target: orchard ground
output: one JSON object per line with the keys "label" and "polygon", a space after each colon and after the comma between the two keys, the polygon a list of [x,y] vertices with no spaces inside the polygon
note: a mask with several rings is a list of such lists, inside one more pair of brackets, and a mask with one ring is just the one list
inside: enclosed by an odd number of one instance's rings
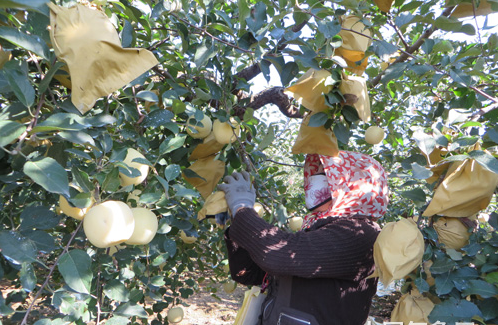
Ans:
{"label": "orchard ground", "polygon": [[[214,283],[207,281],[199,284],[199,290],[185,301],[185,306],[183,306],[185,317],[178,325],[232,325],[235,319],[238,310],[241,305],[246,287],[238,284],[236,288],[232,293],[225,293],[222,287],[222,282]],[[380,323],[389,321],[391,312],[395,305],[401,294],[397,291],[381,296],[374,295],[373,301],[370,312],[370,316]],[[46,306],[43,302],[39,302],[30,316],[29,323],[33,323],[42,318],[49,318],[56,315],[56,311]],[[6,280],[0,283],[0,290],[4,293],[4,297],[17,288],[8,287]],[[13,325],[18,323],[14,320],[3,317],[1,321],[3,325]],[[18,303],[11,306],[15,309],[19,308],[21,310],[28,308]],[[166,316],[167,308],[163,312],[163,316]],[[212,293],[213,289],[217,290],[214,296]],[[151,317],[148,322],[152,321],[155,317]],[[92,322],[88,325],[93,325],[96,323]],[[195,274],[191,275],[195,278]]]}

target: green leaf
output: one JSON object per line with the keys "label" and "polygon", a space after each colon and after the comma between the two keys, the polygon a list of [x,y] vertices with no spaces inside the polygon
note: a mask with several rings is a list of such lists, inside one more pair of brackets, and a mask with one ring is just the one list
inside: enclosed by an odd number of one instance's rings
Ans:
{"label": "green leaf", "polygon": [[258,145],[258,150],[262,151],[269,146],[273,142],[275,138],[274,129],[273,125],[270,125],[267,132],[262,140]]}
{"label": "green leaf", "polygon": [[[111,172],[107,174],[102,185],[102,190],[108,192],[116,192],[119,188],[120,187],[119,168],[114,168]],[[133,168],[134,171],[138,171],[137,169]]]}
{"label": "green leaf", "polygon": [[29,292],[33,291],[36,287],[37,281],[36,275],[32,264],[27,262],[23,262],[22,265],[20,273],[20,279],[23,289]]}
{"label": "green leaf", "polygon": [[69,196],[69,185],[67,173],[63,167],[55,160],[49,157],[42,157],[35,160],[26,162],[23,169],[24,173],[28,176],[35,182],[49,192]]}
{"label": "green leaf", "polygon": [[463,299],[459,300],[452,297],[436,305],[429,315],[429,320],[431,323],[440,322],[444,322],[453,324],[456,322],[470,322],[474,316],[482,316],[481,312],[475,304]]}
{"label": "green leaf", "polygon": [[132,304],[129,302],[125,302],[127,303],[120,304],[116,309],[114,312],[115,315],[127,317],[132,317],[147,318],[148,314],[147,313],[143,307],[138,305]]}
{"label": "green leaf", "polygon": [[287,62],[284,67],[279,73],[281,82],[283,86],[287,86],[296,76],[299,72],[299,68],[296,62]]}
{"label": "green leaf", "polygon": [[181,168],[179,165],[175,164],[170,164],[172,165],[169,165],[165,168],[164,175],[168,182],[177,178],[181,173]]}
{"label": "green leaf", "polygon": [[455,18],[450,18],[443,16],[441,16],[437,18],[435,22],[435,26],[440,29],[446,31],[451,31],[456,32],[460,30],[462,25],[462,22]]}
{"label": "green leaf", "polygon": [[163,155],[173,151],[179,148],[184,144],[186,137],[186,135],[181,135],[183,136],[170,137],[164,140],[161,144],[159,148],[159,155]]}
{"label": "green leaf", "polygon": [[194,61],[196,65],[199,69],[204,67],[207,61],[215,56],[217,52],[215,47],[216,46],[212,45],[209,47],[205,45],[207,44],[203,44],[198,47],[197,48],[196,53],[195,51]]}
{"label": "green leaf", "polygon": [[92,136],[82,131],[63,131],[58,133],[58,136],[72,143],[81,145],[86,146],[88,145],[95,146],[95,142]]}
{"label": "green leaf", "polygon": [[166,238],[163,243],[163,248],[166,253],[171,257],[175,256],[177,249],[176,243],[173,239],[169,238]]}
{"label": "green leaf", "polygon": [[20,216],[21,220],[20,230],[23,231],[24,230],[39,229],[44,230],[53,228],[59,224],[60,218],[52,211],[48,207],[42,206],[29,206],[24,208]]}
{"label": "green leaf", "polygon": [[416,141],[417,145],[424,154],[428,156],[434,149],[436,145],[436,140],[431,136],[422,132],[415,132],[413,135],[414,140]]}
{"label": "green leaf", "polygon": [[136,94],[137,99],[138,98],[147,101],[157,103],[159,100],[157,94],[151,91],[141,91]]}
{"label": "green leaf", "polygon": [[396,53],[398,49],[398,47],[388,42],[381,40],[382,41],[374,40],[372,44],[372,49],[375,54],[380,58],[384,60]]}
{"label": "green leaf", "polygon": [[36,247],[33,242],[19,233],[14,231],[2,230],[4,231],[0,231],[0,248],[2,255],[15,264],[21,264],[24,262],[30,263],[36,261]]}
{"label": "green leaf", "polygon": [[152,127],[154,128],[162,126],[172,121],[174,115],[171,111],[164,109],[160,109],[162,110],[157,110],[153,111],[147,115],[144,121],[143,126],[146,127]]}
{"label": "green leaf", "polygon": [[422,179],[426,179],[432,176],[433,174],[433,172],[426,168],[422,166],[415,162],[411,164],[412,172],[414,178],[424,180]]}
{"label": "green leaf", "polygon": [[93,277],[91,266],[92,262],[90,257],[84,250],[74,249],[60,257],[58,268],[66,283],[70,288],[78,292],[89,294]]}
{"label": "green leaf", "polygon": [[128,317],[120,316],[114,315],[116,316],[113,316],[107,320],[106,320],[105,324],[108,325],[128,325],[130,321]]}
{"label": "green leaf", "polygon": [[308,126],[311,127],[320,127],[324,125],[328,120],[328,115],[322,112],[318,112],[318,113],[312,115],[309,120]]}
{"label": "green leaf", "polygon": [[433,264],[432,264],[430,268],[430,272],[433,274],[440,274],[449,272],[455,268],[457,264],[452,260],[448,258],[444,257],[435,260]]}
{"label": "green leaf", "polygon": [[0,29],[0,37],[18,46],[34,53],[46,60],[49,60],[49,49],[46,43],[40,38],[36,36],[26,34],[18,30],[20,29],[1,26]]}
{"label": "green leaf", "polygon": [[494,285],[483,280],[476,279],[478,280],[471,280],[467,282],[467,288],[461,293],[464,295],[479,295],[484,298],[490,298],[498,294],[498,290],[495,285]]}
{"label": "green leaf", "polygon": [[319,32],[323,33],[325,38],[331,38],[336,35],[341,31],[341,26],[337,20],[328,21],[324,19],[325,20],[319,20],[317,21],[317,25]]}
{"label": "green leaf", "polygon": [[5,120],[4,121],[0,121],[0,147],[4,147],[21,136],[26,130],[25,126],[17,122]]}
{"label": "green leaf", "polygon": [[350,131],[348,127],[342,123],[336,123],[333,128],[333,131],[338,141],[346,145],[348,144],[350,136]]}
{"label": "green leaf", "polygon": [[38,89],[38,93],[41,94],[45,92],[48,88],[53,77],[60,68],[65,65],[65,63],[60,61],[59,61],[55,63],[45,75],[40,84]]}
{"label": "green leaf", "polygon": [[450,277],[450,273],[444,273],[439,275],[435,275],[435,280],[436,292],[439,296],[447,294],[451,292],[451,291],[455,286],[453,282]]}
{"label": "green leaf", "polygon": [[19,100],[24,106],[29,107],[33,105],[35,98],[35,91],[29,80],[28,76],[26,74],[22,73],[18,70],[12,69],[8,69],[4,71],[8,81],[14,93]]}
{"label": "green leaf", "polygon": [[237,5],[239,9],[239,13],[238,17],[240,26],[240,31],[241,31],[245,30],[246,22],[246,20],[250,15],[251,10],[248,4],[247,0],[237,0]]}
{"label": "green leaf", "polygon": [[420,293],[428,292],[430,288],[429,284],[423,278],[419,277],[415,279],[415,284]]}
{"label": "green leaf", "polygon": [[125,285],[120,281],[116,279],[112,279],[105,284],[104,289],[104,294],[111,299],[120,302],[125,302],[129,301],[129,292]]}
{"label": "green leaf", "polygon": [[495,173],[498,174],[498,163],[497,159],[493,156],[481,150],[476,150],[469,152],[469,156],[474,159],[485,168],[490,171]]}
{"label": "green leaf", "polygon": [[425,203],[426,199],[426,195],[424,191],[422,189],[418,188],[410,190],[401,192],[400,195],[415,202],[421,203]]}
{"label": "green leaf", "polygon": [[55,245],[55,241],[54,239],[50,234],[45,231],[41,230],[34,230],[36,231],[23,232],[36,246],[38,251],[48,254],[52,252],[56,249],[59,248]]}

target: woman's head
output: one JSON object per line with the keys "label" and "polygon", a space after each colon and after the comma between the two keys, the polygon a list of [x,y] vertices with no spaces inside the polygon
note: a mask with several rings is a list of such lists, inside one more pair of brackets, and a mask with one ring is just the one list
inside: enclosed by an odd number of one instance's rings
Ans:
{"label": "woman's head", "polygon": [[[368,155],[354,152],[345,151],[341,151],[337,157],[332,157],[314,154],[307,155],[304,170],[304,181],[305,193],[312,188],[312,180],[314,176],[323,173],[326,178],[331,199],[325,212],[322,204],[322,209],[313,210],[312,217],[308,216],[309,221],[312,223],[311,219],[330,217],[330,216],[337,217],[359,214],[369,216],[375,219],[380,218],[387,211],[388,197],[387,175],[381,165],[374,159]],[[307,227],[311,224],[308,222]]]}

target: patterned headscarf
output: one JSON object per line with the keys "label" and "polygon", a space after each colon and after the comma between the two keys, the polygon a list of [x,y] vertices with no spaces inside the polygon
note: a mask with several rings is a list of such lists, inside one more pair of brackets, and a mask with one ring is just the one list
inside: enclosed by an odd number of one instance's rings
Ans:
{"label": "patterned headscarf", "polygon": [[327,176],[332,198],[332,203],[326,211],[311,213],[304,218],[302,229],[308,228],[318,220],[330,217],[341,217],[350,216],[358,214],[368,216],[374,219],[378,219],[384,215],[387,209],[389,196],[387,180],[387,176],[382,166],[373,158],[365,154],[347,151],[340,151],[339,155],[335,157],[313,154],[309,154],[306,158],[304,169],[304,186],[306,187],[309,183],[309,177],[321,172],[323,170]]}

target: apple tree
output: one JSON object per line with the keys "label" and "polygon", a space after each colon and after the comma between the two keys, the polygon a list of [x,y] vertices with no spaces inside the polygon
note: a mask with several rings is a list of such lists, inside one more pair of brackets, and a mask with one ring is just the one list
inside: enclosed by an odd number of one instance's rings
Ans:
{"label": "apple tree", "polygon": [[[305,215],[301,175],[305,155],[290,153],[302,119],[309,111],[284,90],[310,69],[328,71],[327,90],[324,110],[314,115],[309,126],[332,129],[341,149],[367,153],[380,160],[389,174],[392,196],[388,214],[378,222],[382,224],[402,218],[415,218],[425,240],[424,262],[406,278],[405,291],[415,288],[435,302],[429,321],[492,323],[498,321],[498,223],[494,197],[470,230],[467,243],[458,249],[447,248],[432,225],[437,220],[423,214],[433,197],[438,182],[427,182],[438,175],[438,165],[473,160],[485,171],[497,175],[498,113],[497,82],[498,39],[491,16],[498,7],[496,0],[299,1],[135,0],[53,0],[49,8],[71,8],[77,4],[103,14],[120,41],[116,51],[85,57],[85,25],[71,29],[77,42],[66,50],[79,60],[68,60],[50,34],[55,29],[46,0],[10,0],[0,3],[0,286],[0,314],[13,323],[30,324],[102,323],[111,324],[168,324],[167,311],[186,303],[203,282],[216,295],[215,281],[227,281],[226,254],[223,241],[224,215],[202,219],[197,216],[207,198],[193,183],[206,178],[192,166],[200,160],[191,157],[204,140],[198,134],[208,120],[240,128],[238,135],[212,152],[225,175],[235,170],[248,170],[254,179],[258,202],[264,206],[264,219],[288,230],[288,217]],[[154,212],[159,222],[154,238],[144,245],[122,243],[101,248],[90,242],[88,233],[100,233],[98,224],[84,225],[84,210],[107,201],[119,201]],[[352,107],[349,96],[339,89],[344,75],[352,75],[339,51],[344,41],[341,30],[369,39],[369,45],[360,61],[366,63],[364,71],[372,118],[364,123]],[[77,79],[107,90],[100,82],[101,72],[123,84],[101,95],[84,110],[73,103],[77,93],[82,97],[89,95],[77,88]],[[158,61],[128,81],[115,77],[133,66],[117,54],[126,49],[144,49]],[[365,141],[365,130],[374,125],[383,128],[387,136],[375,146]],[[359,31],[340,25],[347,16],[357,16],[366,29]],[[141,153],[132,163],[125,163],[129,148]],[[61,207],[61,201],[82,215],[80,220]],[[146,175],[142,182],[122,183],[123,176],[133,179]],[[113,233],[121,234],[122,228],[113,228]]]}

